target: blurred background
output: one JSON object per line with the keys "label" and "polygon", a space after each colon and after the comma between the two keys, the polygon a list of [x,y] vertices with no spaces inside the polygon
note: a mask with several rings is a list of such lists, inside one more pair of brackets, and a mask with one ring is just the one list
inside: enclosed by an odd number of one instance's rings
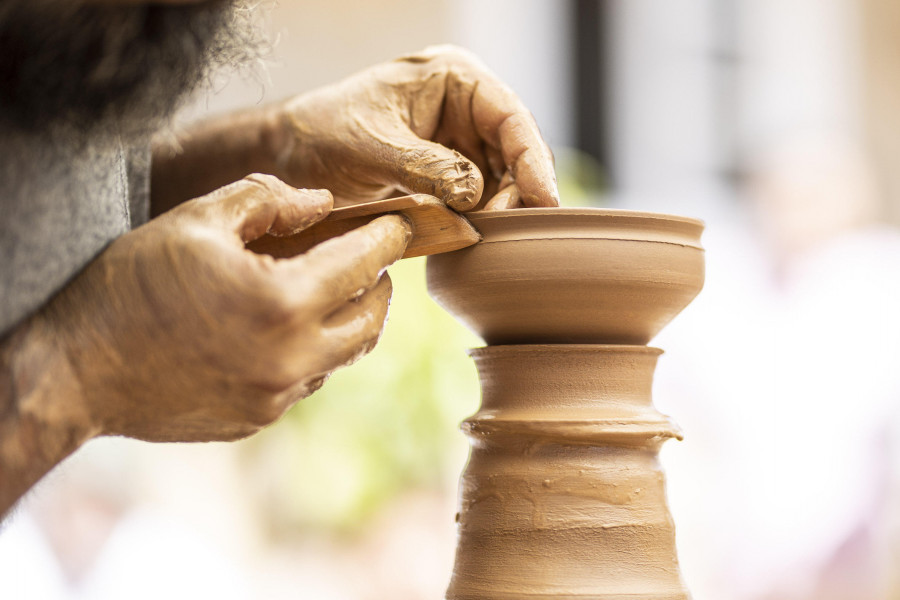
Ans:
{"label": "blurred background", "polygon": [[[182,121],[280,99],[342,78],[365,66],[436,43],[453,42],[474,51],[525,99],[555,152],[564,204],[608,206],[687,214],[707,221],[707,287],[696,302],[653,342],[664,349],[655,384],[656,404],[681,424],[687,438],[663,451],[684,577],[697,600],[859,600],[900,598],[900,311],[900,4],[893,0],[385,0],[297,0],[259,6],[277,42],[275,56],[258,77],[232,77],[184,111]],[[153,445],[121,439],[95,440],[49,476],[30,496],[0,537],[0,598],[279,598],[416,600],[441,598],[453,564],[456,481],[468,448],[456,425],[479,404],[476,374],[464,350],[480,343],[427,298],[422,260],[410,260],[391,268],[396,295],[384,337],[377,349],[261,434],[237,444]]]}

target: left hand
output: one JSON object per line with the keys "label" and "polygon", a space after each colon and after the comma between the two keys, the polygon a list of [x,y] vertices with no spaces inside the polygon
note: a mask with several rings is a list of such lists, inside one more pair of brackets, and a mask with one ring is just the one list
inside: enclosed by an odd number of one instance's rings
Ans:
{"label": "left hand", "polygon": [[295,186],[330,189],[337,205],[358,203],[388,197],[393,190],[434,195],[458,211],[559,205],[559,200],[552,155],[533,118],[517,96],[468,51],[443,45],[368,69],[337,84],[290,100],[279,107],[279,138],[285,140],[278,160],[278,176]]}

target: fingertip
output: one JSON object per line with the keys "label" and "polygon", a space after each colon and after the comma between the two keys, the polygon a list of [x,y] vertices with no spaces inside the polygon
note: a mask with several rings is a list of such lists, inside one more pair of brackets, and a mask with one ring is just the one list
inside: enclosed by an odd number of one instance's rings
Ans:
{"label": "fingertip", "polygon": [[411,220],[407,216],[400,214],[390,214],[381,216],[373,220],[371,224],[376,224],[379,226],[388,228],[392,234],[396,234],[398,242],[402,242],[404,250],[413,236],[413,228]]}
{"label": "fingertip", "polygon": [[547,196],[548,202],[547,206],[554,207],[560,206],[561,202],[558,186],[558,182],[555,173],[555,169],[554,169],[550,183],[549,192]]}
{"label": "fingertip", "polygon": [[560,207],[561,201],[556,179],[555,180],[555,175],[552,181],[552,185],[547,196],[545,196],[547,203],[545,206],[552,207]]}
{"label": "fingertip", "polygon": [[463,212],[474,209],[480,202],[484,188],[484,177],[480,170],[475,164],[454,150],[456,157],[456,171],[461,174],[444,182],[444,202],[451,208],[459,212]]}
{"label": "fingertip", "polygon": [[307,225],[311,224],[324,218],[333,211],[334,201],[332,193],[328,190],[322,189],[291,188],[294,192],[293,196],[297,204],[302,208],[306,215],[311,220]]}
{"label": "fingertip", "polygon": [[322,189],[298,189],[287,185],[288,189],[286,198],[287,202],[279,211],[278,215],[269,232],[276,236],[293,235],[324,219],[333,210],[333,197],[330,191]]}
{"label": "fingertip", "polygon": [[407,238],[411,238],[413,231],[413,222],[408,216],[401,214],[396,215],[400,217],[402,225],[405,229],[407,234]]}
{"label": "fingertip", "polygon": [[485,211],[489,211],[506,210],[514,208],[520,205],[520,195],[518,190],[515,185],[509,185],[501,190],[492,198],[487,202],[483,209]]}
{"label": "fingertip", "polygon": [[447,206],[458,212],[465,212],[473,209],[477,206],[481,196],[481,194],[466,193],[464,194],[452,194],[444,199]]}
{"label": "fingertip", "polygon": [[333,195],[329,190],[325,189],[291,188],[300,196],[307,198],[313,202],[321,204],[326,210],[330,211],[333,207],[334,200]]}
{"label": "fingertip", "polygon": [[522,204],[527,207],[550,207],[559,206],[559,195],[557,183],[553,167],[535,154],[530,154],[521,156],[515,176],[515,181],[520,193]]}
{"label": "fingertip", "polygon": [[547,192],[536,194],[532,193],[526,194],[521,194],[521,203],[524,207],[535,208],[544,208],[557,207],[561,204],[557,193],[546,191]]}
{"label": "fingertip", "polygon": [[392,280],[390,276],[387,271],[383,272],[378,281],[373,289],[377,290],[383,295],[389,296],[392,294],[393,288]]}
{"label": "fingertip", "polygon": [[551,196],[526,195],[522,197],[522,206],[529,208],[550,208],[559,206],[559,199]]}
{"label": "fingertip", "polygon": [[407,192],[432,195],[440,199],[449,207],[458,211],[471,210],[479,204],[484,187],[484,177],[477,165],[457,151],[433,142],[416,139],[409,144],[410,150],[404,155],[401,167],[400,181]]}

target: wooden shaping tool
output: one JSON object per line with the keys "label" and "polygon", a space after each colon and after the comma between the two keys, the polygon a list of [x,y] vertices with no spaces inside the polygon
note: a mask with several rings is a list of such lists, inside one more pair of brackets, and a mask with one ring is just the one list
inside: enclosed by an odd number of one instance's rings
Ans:
{"label": "wooden shaping tool", "polygon": [[271,255],[277,258],[286,258],[300,254],[320,243],[348,232],[366,224],[385,213],[401,213],[411,221],[413,234],[403,258],[431,255],[460,249],[475,244],[482,237],[465,218],[448,208],[440,200],[428,195],[416,194],[378,201],[336,208],[323,220],[295,235],[283,237],[266,235],[246,245],[252,251]]}

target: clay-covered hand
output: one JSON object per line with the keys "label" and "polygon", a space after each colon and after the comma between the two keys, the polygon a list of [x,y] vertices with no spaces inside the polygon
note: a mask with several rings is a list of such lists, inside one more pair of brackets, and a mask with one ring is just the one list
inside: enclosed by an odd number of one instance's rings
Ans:
{"label": "clay-covered hand", "polygon": [[559,202],[552,155],[533,118],[517,96],[468,51],[449,46],[439,46],[368,69],[341,82],[291,100],[277,107],[279,136],[278,176],[295,185],[326,188],[332,191],[337,205],[385,198],[393,190],[434,195],[461,212],[479,207],[556,206]]}
{"label": "clay-covered hand", "polygon": [[72,367],[96,434],[124,435],[152,441],[198,441],[239,439],[278,419],[292,404],[316,390],[331,372],[365,354],[375,345],[385,321],[392,285],[384,269],[402,256],[411,232],[402,216],[386,216],[290,259],[277,259],[245,250],[245,243],[266,234],[291,235],[323,218],[332,209],[332,196],[325,191],[295,189],[270,176],[254,175],[180,206],[117,240],[47,307],[42,316],[56,326],[56,335]]}

